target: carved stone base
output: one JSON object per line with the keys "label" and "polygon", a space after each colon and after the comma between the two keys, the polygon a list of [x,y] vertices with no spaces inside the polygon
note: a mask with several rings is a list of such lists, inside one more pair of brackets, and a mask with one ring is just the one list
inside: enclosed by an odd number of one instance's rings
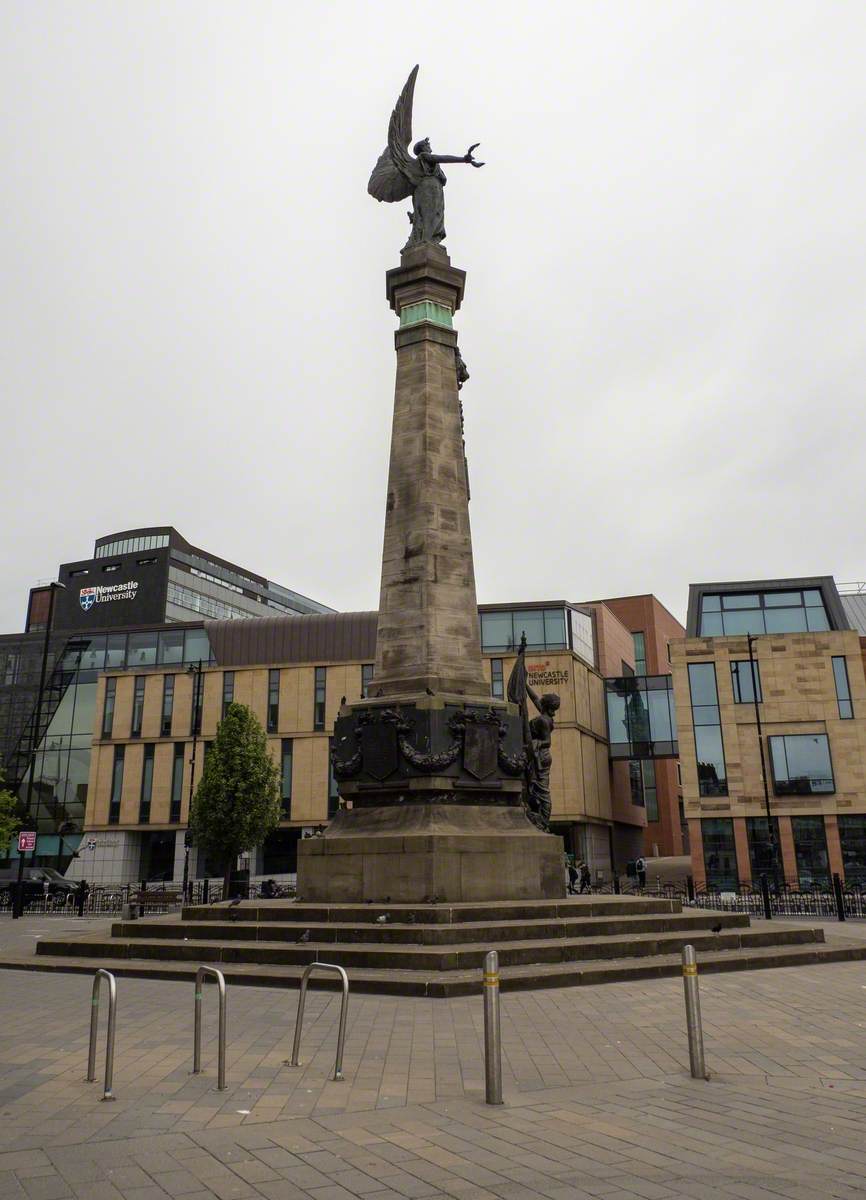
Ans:
{"label": "carved stone base", "polygon": [[520,804],[481,806],[471,803],[411,803],[340,811],[322,837],[302,840],[298,848],[298,892],[303,901],[421,903],[435,898],[444,903],[564,898],[563,839],[537,830],[527,820]]}

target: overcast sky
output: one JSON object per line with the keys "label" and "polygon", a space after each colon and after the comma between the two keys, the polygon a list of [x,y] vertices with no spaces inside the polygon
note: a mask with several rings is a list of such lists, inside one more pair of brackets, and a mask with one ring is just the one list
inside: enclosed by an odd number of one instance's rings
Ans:
{"label": "overcast sky", "polygon": [[864,578],[866,316],[866,6],[862,2],[566,3],[309,3],[201,0],[3,0],[0,4],[0,384],[3,400],[0,632],[23,629],[27,590],[66,561],[90,556],[94,537],[132,527],[173,523],[189,541],[342,610],[376,607],[394,379],[393,318],[384,297],[384,278],[407,234],[406,205],[379,205],[365,193],[368,175],[385,142],[389,115],[412,64],[420,62],[413,129],[447,154],[480,140],[485,169],[448,168],[447,251],[469,277],[457,328],[472,378],[463,390],[479,600],[581,599],[652,591],[682,619],[689,581],[831,573],[840,581]]}

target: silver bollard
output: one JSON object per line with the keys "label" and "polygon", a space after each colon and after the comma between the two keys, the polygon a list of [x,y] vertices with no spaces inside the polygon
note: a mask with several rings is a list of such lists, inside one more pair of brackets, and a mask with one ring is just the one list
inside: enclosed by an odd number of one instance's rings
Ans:
{"label": "silver bollard", "polygon": [[219,1003],[218,1054],[218,1090],[226,1090],[225,1074],[226,1052],[226,986],[223,974],[217,969],[201,965],[197,972],[195,980],[194,1019],[194,1049],[193,1074],[201,1073],[202,996],[203,983],[206,977],[211,976],[215,978],[218,986]]}
{"label": "silver bollard", "polygon": [[346,1031],[349,984],[347,973],[343,968],[337,965],[322,963],[312,963],[305,968],[301,981],[292,1054],[290,1065],[295,1067],[299,1066],[299,1052],[306,995],[309,978],[312,972],[319,970],[334,972],[340,976],[342,984],[342,995],[335,1068],[333,1081],[342,1081],[344,1077],[342,1071],[342,1060]]}
{"label": "silver bollard", "polygon": [[698,971],[694,947],[687,944],[682,951],[682,965],[691,1074],[692,1078],[705,1080],[710,1079],[705,1064],[701,1016]]}
{"label": "silver bollard", "polygon": [[114,975],[105,969],[98,969],[95,973],[92,990],[88,1066],[86,1081],[91,1082],[96,1079],[96,1043],[98,1027],[99,995],[101,980],[107,979],[109,992],[109,1010],[107,1032],[104,1087],[102,1101],[113,1101],[115,1098],[112,1092],[114,1049],[116,1026],[116,980]]}
{"label": "silver bollard", "polygon": [[483,981],[484,1010],[485,1078],[486,1104],[498,1105],[503,1103],[502,1094],[501,1038],[500,1019],[500,983],[498,953],[490,950],[485,957]]}

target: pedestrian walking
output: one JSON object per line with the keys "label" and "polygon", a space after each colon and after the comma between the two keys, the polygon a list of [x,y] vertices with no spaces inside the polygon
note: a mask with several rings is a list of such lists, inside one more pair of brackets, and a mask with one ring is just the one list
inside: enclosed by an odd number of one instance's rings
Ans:
{"label": "pedestrian walking", "polygon": [[577,867],[573,861],[569,863],[568,870],[568,890],[570,894],[576,894],[579,877],[579,872]]}
{"label": "pedestrian walking", "polygon": [[639,857],[634,864],[639,886],[645,889],[647,878],[647,868],[646,861],[643,857]]}
{"label": "pedestrian walking", "polygon": [[580,866],[580,893],[589,892],[591,889],[591,873],[587,863],[583,861]]}
{"label": "pedestrian walking", "polygon": [[90,889],[86,879],[81,879],[76,887],[75,898],[77,913],[78,917],[83,917],[84,909]]}

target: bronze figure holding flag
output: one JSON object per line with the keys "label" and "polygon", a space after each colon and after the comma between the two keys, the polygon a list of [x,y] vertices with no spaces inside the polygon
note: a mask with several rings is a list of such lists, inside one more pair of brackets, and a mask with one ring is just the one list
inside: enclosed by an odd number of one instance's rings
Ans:
{"label": "bronze figure holding flag", "polygon": [[[523,633],[517,659],[509,679],[507,692],[508,700],[518,705],[522,721],[526,763],[524,771],[524,801],[528,819],[542,831],[549,831],[551,808],[550,777],[552,762],[551,745],[556,713],[562,703],[557,693],[546,693],[539,697],[528,682],[525,660],[526,637]],[[529,720],[527,710],[527,698],[532,701],[539,715]]]}

